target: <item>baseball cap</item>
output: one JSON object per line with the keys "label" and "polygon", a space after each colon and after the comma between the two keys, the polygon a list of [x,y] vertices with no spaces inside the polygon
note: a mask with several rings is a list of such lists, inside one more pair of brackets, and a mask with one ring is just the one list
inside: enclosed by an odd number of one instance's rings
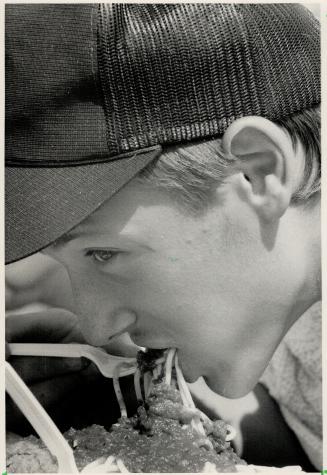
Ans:
{"label": "baseball cap", "polygon": [[6,176],[5,180],[6,262],[12,262],[43,249],[82,221],[118,191],[141,170],[159,156],[165,146],[221,136],[229,125],[240,116],[259,115],[275,121],[320,103],[320,24],[309,11],[299,4],[185,4],[75,4],[6,4]]}

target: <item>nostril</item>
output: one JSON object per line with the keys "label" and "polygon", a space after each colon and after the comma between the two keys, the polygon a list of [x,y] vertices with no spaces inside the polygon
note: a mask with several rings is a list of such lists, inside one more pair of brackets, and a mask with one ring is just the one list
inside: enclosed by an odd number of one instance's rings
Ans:
{"label": "nostril", "polygon": [[109,343],[105,343],[104,347],[108,353],[115,355],[129,357],[136,357],[137,353],[140,349],[140,347],[136,346],[132,341],[128,333],[126,332],[118,336],[109,338]]}
{"label": "nostril", "polygon": [[102,346],[107,345],[109,341],[122,334],[129,331],[129,329],[136,323],[136,314],[126,309],[107,309],[106,310],[93,314],[92,318],[84,317],[80,323],[83,335],[87,343],[93,346]]}

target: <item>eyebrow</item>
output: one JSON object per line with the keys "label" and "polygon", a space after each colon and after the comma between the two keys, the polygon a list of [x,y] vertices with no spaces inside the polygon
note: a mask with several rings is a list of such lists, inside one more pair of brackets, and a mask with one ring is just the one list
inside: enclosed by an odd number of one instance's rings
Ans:
{"label": "eyebrow", "polygon": [[49,247],[52,247],[61,248],[66,245],[71,241],[87,233],[87,228],[81,228],[75,227],[77,228],[74,228],[70,231],[66,233],[54,241]]}
{"label": "eyebrow", "polygon": [[[53,242],[49,247],[53,247],[57,249],[60,249],[65,246],[71,241],[76,239],[86,234],[90,233],[90,229],[88,227],[76,226],[76,228],[74,228],[70,231],[66,233]],[[138,243],[141,247],[145,249],[151,251],[155,251],[152,247],[147,244]],[[102,233],[95,233],[93,234],[99,235]],[[133,238],[132,241],[137,242]],[[128,237],[127,235],[127,239],[132,239]]]}

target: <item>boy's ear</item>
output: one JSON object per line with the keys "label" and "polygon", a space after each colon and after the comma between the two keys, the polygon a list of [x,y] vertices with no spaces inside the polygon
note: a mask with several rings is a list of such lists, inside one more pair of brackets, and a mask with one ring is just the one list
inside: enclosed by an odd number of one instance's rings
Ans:
{"label": "boy's ear", "polygon": [[261,219],[269,222],[277,220],[283,215],[289,205],[293,189],[292,180],[290,180],[291,170],[294,163],[294,152],[291,140],[283,130],[267,119],[255,116],[251,116],[238,119],[231,124],[223,136],[222,144],[225,152],[237,157],[236,173],[232,176],[232,181],[238,193],[256,212]]}

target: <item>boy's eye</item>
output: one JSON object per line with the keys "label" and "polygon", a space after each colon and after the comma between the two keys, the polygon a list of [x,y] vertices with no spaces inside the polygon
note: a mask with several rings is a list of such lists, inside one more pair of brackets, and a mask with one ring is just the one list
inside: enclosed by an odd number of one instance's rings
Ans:
{"label": "boy's eye", "polygon": [[111,250],[101,249],[97,250],[88,250],[85,255],[90,257],[95,261],[102,263],[109,261],[111,258],[117,254],[117,252]]}

